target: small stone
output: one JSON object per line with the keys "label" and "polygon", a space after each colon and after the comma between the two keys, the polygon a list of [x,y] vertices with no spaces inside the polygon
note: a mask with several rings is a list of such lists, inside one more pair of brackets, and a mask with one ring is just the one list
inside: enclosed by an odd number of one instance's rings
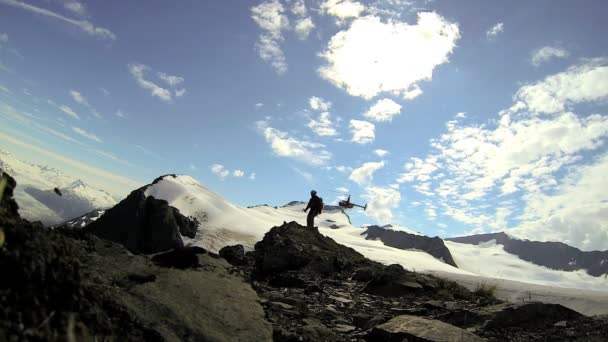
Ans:
{"label": "small stone", "polygon": [[294,308],[293,306],[285,303],[279,302],[271,302],[270,305],[271,307],[284,310],[293,310]]}
{"label": "small stone", "polygon": [[566,327],[567,325],[567,321],[561,321],[556,323],[553,325],[556,327]]}
{"label": "small stone", "polygon": [[329,296],[332,300],[345,304],[351,303],[352,301],[352,300],[340,297],[333,296]]}
{"label": "small stone", "polygon": [[353,331],[356,330],[356,327],[350,325],[342,324],[337,324],[334,328],[334,330],[339,332],[342,333],[348,333]]}

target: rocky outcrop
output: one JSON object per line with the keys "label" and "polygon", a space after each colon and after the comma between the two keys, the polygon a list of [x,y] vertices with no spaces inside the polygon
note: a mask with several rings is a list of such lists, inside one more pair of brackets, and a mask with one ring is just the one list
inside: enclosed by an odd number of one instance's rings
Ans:
{"label": "rocky outcrop", "polygon": [[517,256],[521,259],[531,262],[535,264],[557,270],[571,271],[580,270],[586,270],[589,275],[596,276],[602,276],[608,273],[608,251],[597,251],[585,252],[560,242],[543,242],[515,239],[502,232],[501,233],[483,234],[445,239],[448,241],[452,241],[460,243],[475,244],[495,240],[496,244],[503,245],[506,252]]}
{"label": "rocky outcrop", "polygon": [[401,315],[391,319],[387,322],[376,327],[366,336],[366,341],[413,341],[446,342],[458,342],[462,341],[471,342],[481,342],[485,340],[468,331],[440,321],[408,315]]}
{"label": "rocky outcrop", "polygon": [[157,253],[171,249],[183,247],[182,235],[191,238],[195,237],[198,226],[198,222],[181,214],[178,209],[169,206],[167,202],[150,196],[145,196],[145,187],[133,191],[129,196],[112,208],[107,210],[100,218],[88,225],[86,229],[99,237],[120,243],[132,251],[147,254]]}
{"label": "rocky outcrop", "polygon": [[266,319],[259,297],[241,275],[223,259],[200,248],[187,248],[156,255],[152,258],[131,254],[121,245],[95,237],[84,230],[59,228],[51,230],[32,224],[18,216],[17,207],[10,195],[16,183],[10,177],[2,176],[8,184],[0,201],[0,268],[5,276],[0,277],[0,341],[268,341],[272,341],[272,328]]}
{"label": "rocky outcrop", "polygon": [[262,240],[255,244],[255,250],[253,254],[255,259],[256,275],[261,278],[265,278],[290,271],[298,271],[298,273],[312,273],[320,275],[342,275],[354,271],[357,267],[373,263],[351,248],[346,247],[337,243],[333,240],[320,234],[316,228],[310,230],[293,221],[271,229]]}
{"label": "rocky outcrop", "polygon": [[449,250],[445,245],[442,239],[438,237],[431,238],[425,236],[410,234],[405,232],[388,229],[378,226],[373,225],[367,227],[367,230],[361,235],[365,235],[367,240],[376,240],[378,239],[388,246],[401,249],[415,249],[427,252],[427,253],[444,262],[457,268],[457,266]]}

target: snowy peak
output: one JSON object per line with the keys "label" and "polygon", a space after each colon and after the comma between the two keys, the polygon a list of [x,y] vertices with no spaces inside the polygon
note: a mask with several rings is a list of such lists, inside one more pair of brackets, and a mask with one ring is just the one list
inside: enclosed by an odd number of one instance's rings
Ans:
{"label": "snowy peak", "polygon": [[77,188],[84,188],[88,186],[80,179],[77,179],[77,180],[63,189],[68,190],[73,190]]}

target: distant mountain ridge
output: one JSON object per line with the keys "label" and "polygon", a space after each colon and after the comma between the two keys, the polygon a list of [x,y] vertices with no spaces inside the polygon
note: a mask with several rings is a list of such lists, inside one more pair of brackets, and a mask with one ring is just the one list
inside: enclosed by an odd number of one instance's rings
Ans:
{"label": "distant mountain ridge", "polygon": [[447,241],[477,245],[477,244],[494,240],[499,244],[504,246],[505,251],[515,255],[524,260],[553,269],[568,271],[585,270],[590,275],[597,277],[608,274],[608,251],[596,251],[586,252],[560,242],[541,242],[537,241],[523,240],[512,238],[504,232],[496,233],[484,234],[444,239]]}

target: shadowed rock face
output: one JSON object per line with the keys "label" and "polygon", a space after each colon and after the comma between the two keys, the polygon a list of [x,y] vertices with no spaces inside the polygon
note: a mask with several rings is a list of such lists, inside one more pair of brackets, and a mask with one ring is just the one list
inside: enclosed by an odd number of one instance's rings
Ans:
{"label": "shadowed rock face", "polygon": [[366,239],[371,240],[380,239],[385,245],[396,248],[403,249],[416,249],[424,251],[450,265],[458,268],[449,250],[445,245],[442,239],[438,237],[431,238],[429,237],[411,234],[402,231],[398,231],[387,229],[375,225],[373,226],[368,226],[367,230],[361,235],[366,235]]}
{"label": "shadowed rock face", "polygon": [[602,276],[608,273],[608,251],[599,251],[585,252],[560,242],[542,242],[526,240],[512,239],[507,234],[502,233],[484,234],[463,237],[449,238],[445,240],[461,243],[474,244],[495,240],[497,244],[503,245],[506,252],[513,254],[524,260],[553,269],[558,270],[573,271],[583,269],[587,270],[587,273],[593,276]]}
{"label": "shadowed rock face", "polygon": [[196,220],[185,217],[176,208],[169,206],[167,202],[150,196],[146,197],[145,193],[146,186],[132,192],[128,197],[112,208],[106,211],[104,215],[86,227],[87,230],[98,236],[121,244],[133,251],[146,254],[156,253],[184,246],[181,235],[193,238],[195,237],[198,224]]}

